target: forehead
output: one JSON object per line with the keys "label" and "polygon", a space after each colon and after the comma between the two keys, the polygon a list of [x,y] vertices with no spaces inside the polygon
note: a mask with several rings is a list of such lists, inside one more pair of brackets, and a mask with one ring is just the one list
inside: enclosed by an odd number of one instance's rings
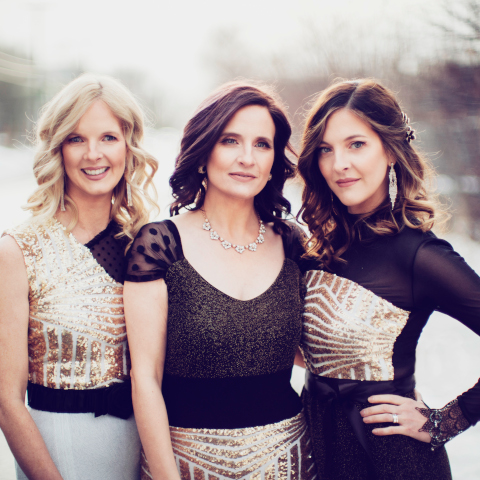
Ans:
{"label": "forehead", "polygon": [[275,132],[275,125],[269,111],[266,107],[259,105],[250,105],[243,107],[236,112],[224,128],[224,131],[234,130],[238,129],[246,131],[259,131],[258,135],[266,136],[265,135],[273,136]]}
{"label": "forehead", "polygon": [[108,105],[103,100],[97,100],[90,105],[77,124],[76,129],[83,129],[96,127],[101,128],[112,128],[121,129],[121,125],[119,120],[113,113]]}
{"label": "forehead", "polygon": [[342,108],[330,115],[327,121],[323,138],[326,142],[328,138],[337,139],[341,139],[349,137],[353,135],[365,135],[363,136],[377,135],[370,126],[370,125],[363,120],[355,113],[351,110],[344,108]]}

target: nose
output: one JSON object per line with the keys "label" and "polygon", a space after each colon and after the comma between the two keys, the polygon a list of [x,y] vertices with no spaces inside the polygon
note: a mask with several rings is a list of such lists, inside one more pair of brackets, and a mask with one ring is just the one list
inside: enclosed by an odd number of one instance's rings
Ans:
{"label": "nose", "polygon": [[336,172],[341,172],[347,170],[350,166],[350,162],[347,154],[341,151],[339,153],[338,151],[334,153],[334,159],[333,166]]}
{"label": "nose", "polygon": [[245,147],[244,147],[238,158],[239,163],[245,166],[251,166],[254,164],[255,160],[252,147],[247,146]]}
{"label": "nose", "polygon": [[102,158],[103,156],[99,145],[98,142],[93,141],[88,143],[87,151],[86,151],[85,155],[86,159],[92,161],[96,161]]}

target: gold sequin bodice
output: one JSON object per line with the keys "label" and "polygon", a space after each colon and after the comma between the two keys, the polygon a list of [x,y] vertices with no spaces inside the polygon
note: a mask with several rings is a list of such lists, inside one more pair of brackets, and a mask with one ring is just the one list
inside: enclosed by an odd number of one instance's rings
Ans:
{"label": "gold sequin bodice", "polygon": [[393,380],[394,374],[392,359],[394,343],[407,322],[410,313],[395,306],[354,282],[330,273],[318,270],[311,270],[306,273],[307,290],[303,316],[302,348],[308,369],[314,374],[334,378],[357,380]]}
{"label": "gold sequin bodice", "polygon": [[106,386],[125,379],[130,369],[123,304],[123,285],[112,278],[96,260],[89,249],[77,241],[72,234],[67,235],[62,225],[57,220],[53,219],[41,225],[28,223],[4,232],[15,239],[23,253],[29,283],[29,329],[28,333],[29,381],[47,387],[61,389],[87,389]]}

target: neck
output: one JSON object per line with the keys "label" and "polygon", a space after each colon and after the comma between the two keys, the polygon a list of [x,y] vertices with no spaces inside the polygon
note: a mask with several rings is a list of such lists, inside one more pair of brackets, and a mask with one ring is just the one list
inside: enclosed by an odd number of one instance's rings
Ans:
{"label": "neck", "polygon": [[222,237],[230,239],[239,243],[245,239],[251,241],[251,236],[258,234],[259,225],[258,218],[254,206],[253,199],[222,199],[222,201],[214,201],[207,193],[204,202],[203,209],[214,230],[218,231]]}
{"label": "neck", "polygon": [[[75,198],[74,200],[78,211],[78,220],[72,232],[80,242],[85,243],[89,241],[106,228],[110,220],[111,206],[111,202],[110,198],[100,198],[87,201]],[[72,218],[72,213],[68,208],[66,212],[57,211],[56,217],[64,226],[68,226]]]}

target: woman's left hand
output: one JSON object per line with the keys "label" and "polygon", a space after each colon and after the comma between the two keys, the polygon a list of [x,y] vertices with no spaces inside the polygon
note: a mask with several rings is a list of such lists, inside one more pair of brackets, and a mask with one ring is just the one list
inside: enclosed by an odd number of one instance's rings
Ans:
{"label": "woman's left hand", "polygon": [[381,436],[399,434],[409,436],[425,443],[431,443],[431,436],[426,432],[419,432],[420,428],[424,425],[427,419],[415,408],[427,408],[418,392],[415,392],[418,400],[414,400],[400,396],[394,395],[376,395],[368,398],[369,403],[379,404],[362,410],[360,413],[363,418],[364,423],[368,424],[373,423],[382,423],[386,422],[391,423],[397,420],[397,425],[382,428],[376,428],[372,430],[373,434]]}

